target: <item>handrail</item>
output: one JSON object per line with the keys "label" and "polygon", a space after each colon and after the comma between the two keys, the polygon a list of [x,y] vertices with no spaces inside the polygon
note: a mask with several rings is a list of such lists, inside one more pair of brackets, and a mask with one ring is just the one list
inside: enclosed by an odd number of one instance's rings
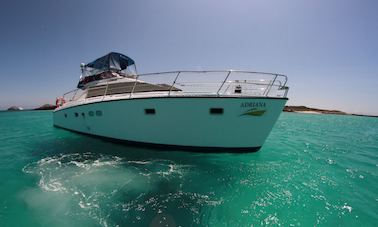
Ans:
{"label": "handrail", "polygon": [[180,71],[169,71],[150,73],[138,74],[137,77],[142,76],[160,75],[165,74],[187,73],[217,73],[226,72],[230,73],[228,75],[227,73],[226,80],[227,78],[231,72],[236,73],[244,73],[253,74],[268,75],[275,76],[275,81],[277,77],[282,77],[284,78],[284,82],[283,87],[286,86],[288,79],[286,75],[277,73],[272,73],[255,71],[237,70],[182,70]]}
{"label": "handrail", "polygon": [[[289,88],[286,85],[288,80],[286,75],[274,73],[259,72],[238,70],[206,70],[196,71],[184,70],[182,71],[172,71],[152,73],[138,74],[133,78],[128,77],[107,79],[102,81],[98,81],[95,86],[106,85],[102,100],[104,100],[108,95],[108,91],[110,85],[115,83],[124,82],[124,81],[133,83],[131,91],[129,90],[122,94],[127,95],[131,98],[136,94],[141,92],[137,87],[138,83],[161,85],[155,81],[162,82],[168,86],[166,90],[155,90],[161,95],[171,96],[174,91],[174,95],[196,94],[194,93],[202,94],[217,95],[215,96],[226,95],[259,96],[268,97],[268,96],[277,97],[286,97]],[[82,94],[77,93],[82,89],[75,89],[64,94],[63,97],[75,92],[69,102],[80,100],[84,102],[94,100],[92,99],[87,100],[88,90],[83,90]],[[216,76],[214,81],[211,81],[202,79],[189,81],[194,78],[197,78],[192,76],[200,76],[209,72],[211,76]],[[242,93],[238,93],[232,90],[238,86],[242,86]],[[152,76],[163,75],[168,75],[161,80],[155,80],[160,78]],[[227,89],[223,89],[227,82]],[[154,82],[148,82],[150,78]],[[174,78],[169,77],[173,75],[174,75]],[[185,80],[181,80],[182,76]],[[178,83],[179,79],[180,78],[180,83]],[[271,76],[266,78],[265,76]]]}
{"label": "handrail", "polygon": [[255,74],[270,75],[274,76],[276,75],[285,77],[287,80],[287,76],[283,74],[276,73],[272,73],[255,71],[237,70],[180,70],[176,71],[167,71],[151,73],[138,74],[138,75],[143,76],[150,75],[167,74],[171,74],[180,72],[181,73],[212,73],[227,72],[244,73]]}
{"label": "handrail", "polygon": [[63,94],[63,97],[67,95],[68,94],[69,94],[78,90],[79,89],[75,89],[73,90],[72,90]]}

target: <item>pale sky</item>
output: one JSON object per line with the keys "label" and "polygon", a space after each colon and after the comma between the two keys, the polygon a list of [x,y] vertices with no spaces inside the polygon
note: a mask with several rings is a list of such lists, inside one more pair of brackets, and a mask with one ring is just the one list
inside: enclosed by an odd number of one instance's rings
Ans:
{"label": "pale sky", "polygon": [[75,88],[79,78],[81,62],[89,62],[111,51],[117,51],[135,59],[139,73],[180,70],[213,69],[234,69],[280,73],[288,76],[290,89],[288,105],[304,105],[312,107],[341,110],[348,112],[378,115],[378,0],[319,0],[315,1],[293,0],[266,0],[256,1],[193,0],[189,1],[175,0],[102,1],[38,0],[34,1],[2,0],[0,4],[0,77],[2,81],[0,88],[0,109],[5,109],[14,104],[27,108],[40,106],[45,103],[54,103],[56,97]]}

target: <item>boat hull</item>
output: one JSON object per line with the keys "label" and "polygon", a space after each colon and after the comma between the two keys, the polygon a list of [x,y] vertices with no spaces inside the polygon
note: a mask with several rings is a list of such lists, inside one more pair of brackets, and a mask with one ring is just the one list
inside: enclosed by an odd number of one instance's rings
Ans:
{"label": "boat hull", "polygon": [[54,126],[77,132],[129,143],[166,148],[179,148],[202,151],[209,151],[250,152],[259,150],[265,141],[278,118],[288,98],[277,98],[261,97],[255,98],[243,97],[151,97],[145,98],[123,99],[88,103],[55,110],[53,114]]}

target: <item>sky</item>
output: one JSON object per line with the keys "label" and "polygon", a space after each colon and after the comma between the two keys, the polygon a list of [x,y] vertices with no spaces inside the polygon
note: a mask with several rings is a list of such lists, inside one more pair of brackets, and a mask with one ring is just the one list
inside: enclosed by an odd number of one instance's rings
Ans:
{"label": "sky", "polygon": [[140,0],[136,1],[116,0],[79,0],[35,0],[31,1],[9,0],[0,0],[0,109],[6,109],[13,105],[29,108],[55,102],[55,98],[76,87],[80,74],[80,63],[87,63],[112,51],[123,53],[135,60],[139,73],[180,70],[191,70],[234,69],[280,73],[288,76],[289,96],[288,105],[304,105],[318,108],[335,109],[353,113],[378,115],[378,0],[372,0],[226,0]]}

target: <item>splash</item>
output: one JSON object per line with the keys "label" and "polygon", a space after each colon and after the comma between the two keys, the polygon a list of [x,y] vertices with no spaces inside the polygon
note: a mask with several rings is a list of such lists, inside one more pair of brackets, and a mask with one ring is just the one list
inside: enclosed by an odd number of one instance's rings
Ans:
{"label": "splash", "polygon": [[[65,201],[69,201],[64,208],[63,216],[67,215],[79,218],[86,216],[102,226],[106,226],[127,223],[144,224],[148,220],[154,219],[159,214],[166,214],[172,210],[172,206],[187,213],[192,220],[199,220],[200,206],[217,206],[221,204],[222,200],[213,199],[211,195],[184,191],[182,181],[194,166],[178,164],[171,160],[160,159],[142,160],[129,160],[113,155],[96,154],[88,152],[82,153],[62,154],[41,159],[24,167],[23,171],[28,174],[39,176],[38,186],[41,191],[35,192],[28,196],[37,197],[47,193],[53,197],[58,197]],[[41,209],[45,211],[57,209],[47,202]],[[37,206],[36,201],[30,199],[29,206]]]}

